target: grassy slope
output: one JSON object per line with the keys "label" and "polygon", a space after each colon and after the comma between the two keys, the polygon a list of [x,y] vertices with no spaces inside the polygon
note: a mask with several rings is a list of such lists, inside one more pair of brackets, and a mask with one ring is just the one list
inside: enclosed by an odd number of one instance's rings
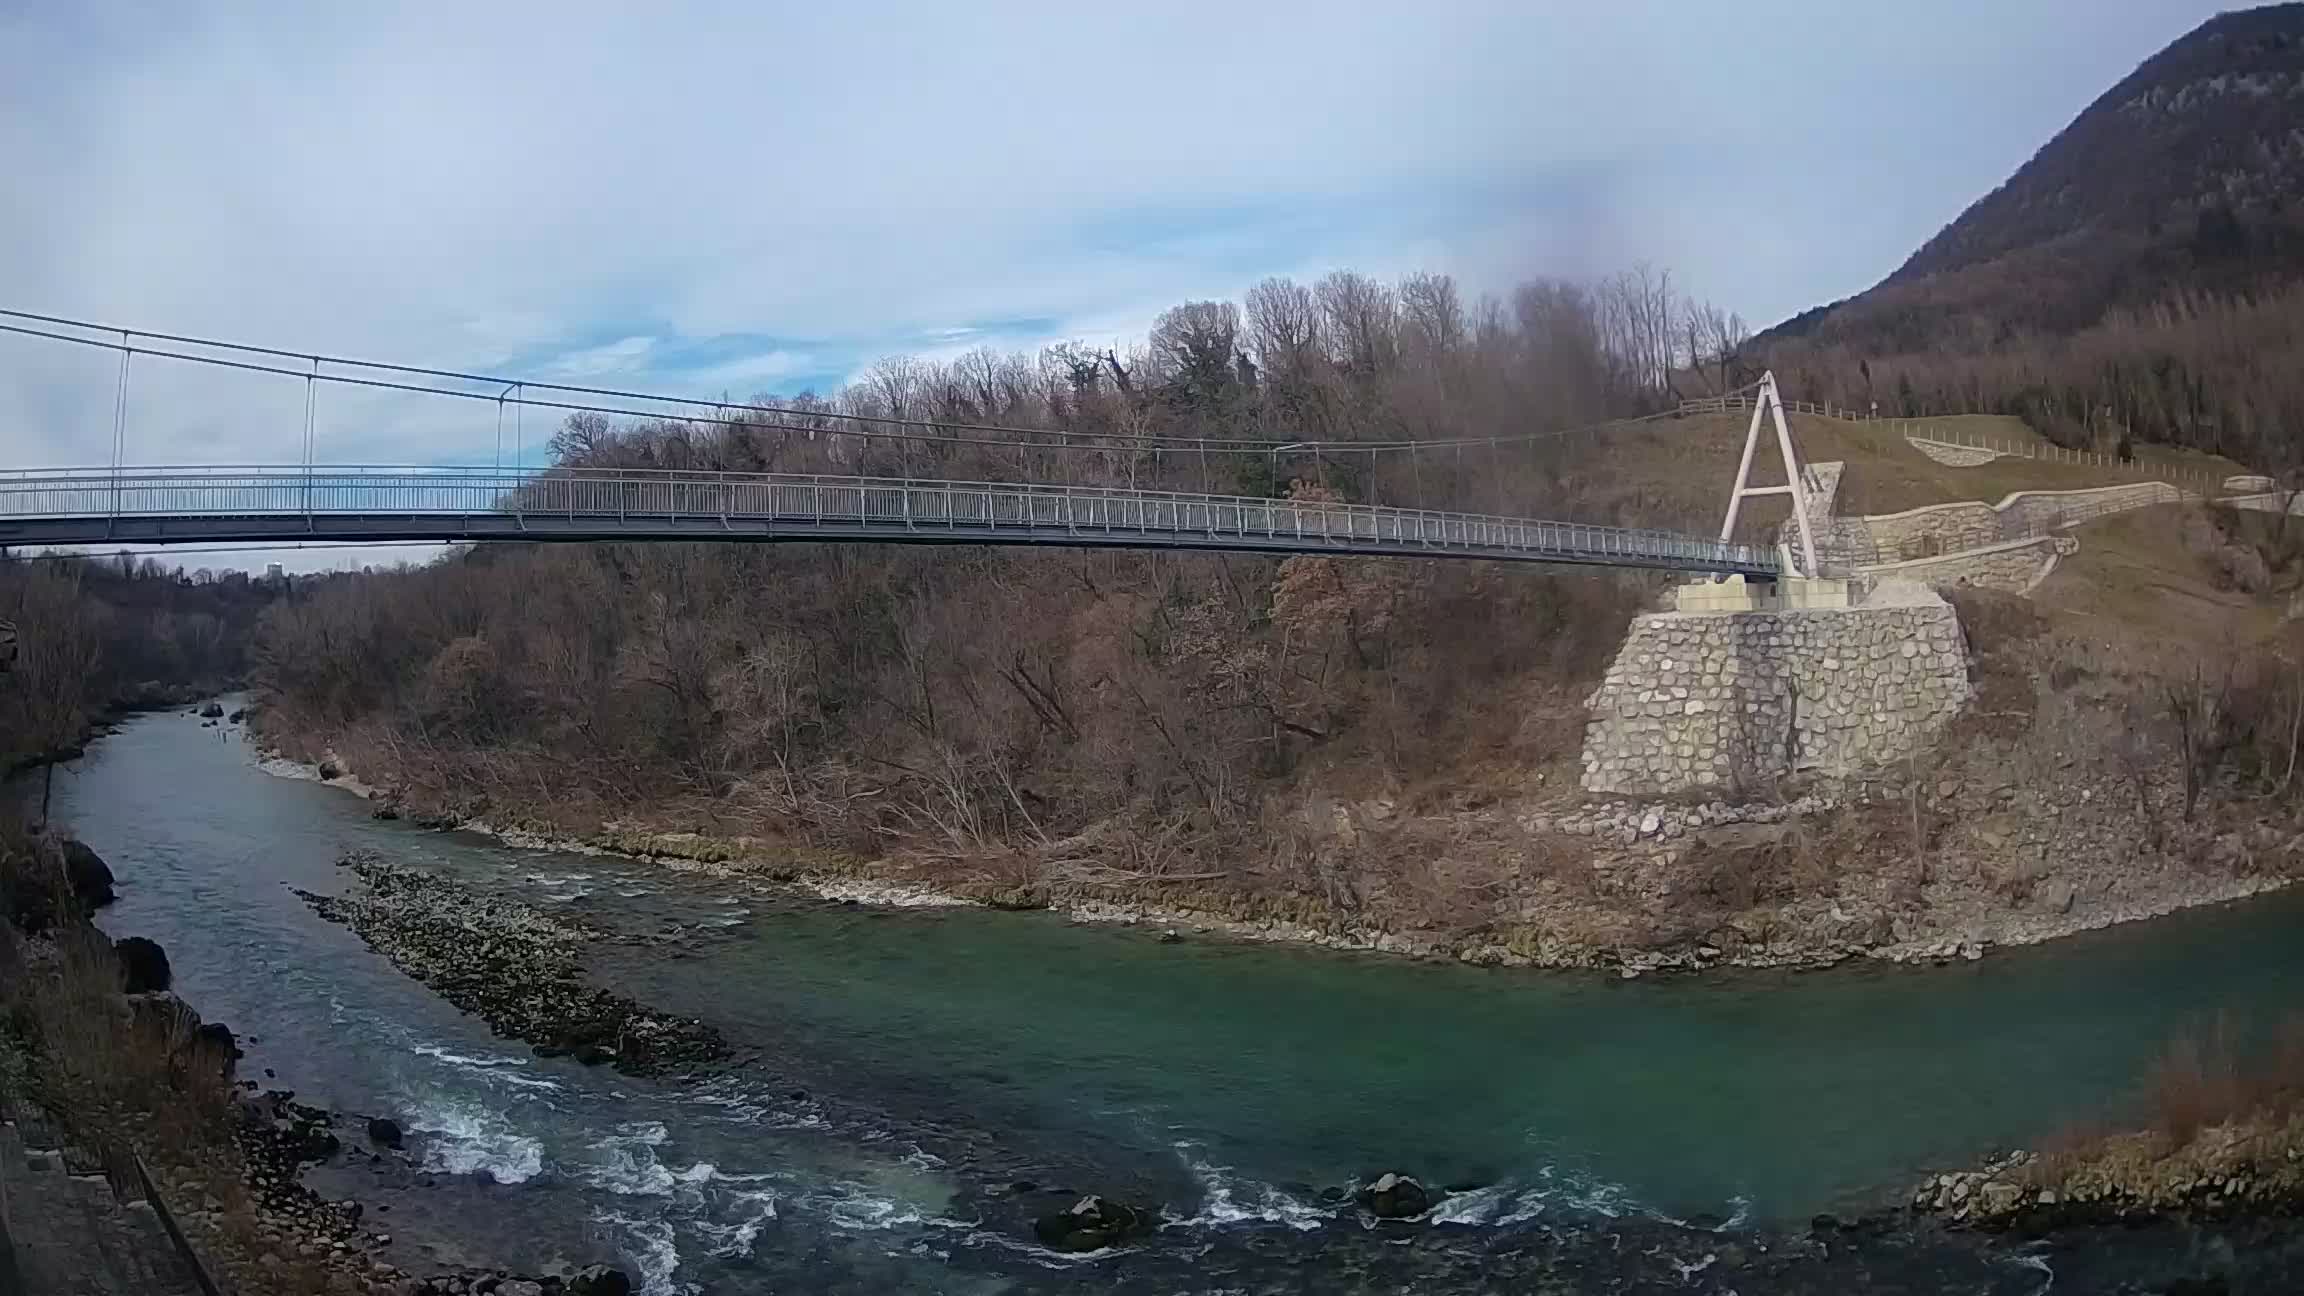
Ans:
{"label": "grassy slope", "polygon": [[2057,624],[2079,638],[2106,648],[2134,648],[2154,656],[2191,650],[2220,650],[2261,640],[2280,623],[2278,609],[2244,593],[2221,588],[2208,558],[2180,543],[2182,519],[2179,507],[2166,506],[2113,515],[2079,527],[2080,551],[2064,559],[2035,593],[2035,600]]}
{"label": "grassy slope", "polygon": [[[2062,561],[2035,597],[2056,625],[2081,638],[2111,645],[2222,647],[2258,640],[2277,624],[2277,611],[2246,595],[2220,588],[2209,561],[2181,544],[2181,510],[2172,506],[2109,516],[2076,529],[2080,551]],[[1707,531],[1716,528],[1743,443],[1745,416],[1709,416],[1639,425],[1574,443],[1563,456],[1560,489],[1579,503],[1573,516],[1604,516],[1627,523]],[[2074,489],[2138,481],[2138,472],[2008,457],[1970,468],[1941,465],[1909,446],[1902,422],[1866,423],[1796,414],[1790,421],[1800,455],[1809,462],[1844,462],[1838,512],[1881,513],[1957,501],[1995,502],[2016,491]],[[1925,420],[1925,425],[2013,442],[2046,443],[2020,420],[1991,415]],[[2230,460],[2190,451],[2151,446],[2139,452],[2146,463],[2219,476],[2248,471]],[[1738,534],[1751,539],[1787,517],[1788,505],[1779,498],[1749,501]],[[1755,461],[1755,483],[1782,482],[1770,442]]]}
{"label": "grassy slope", "polygon": [[[1626,427],[1571,441],[1560,457],[1560,480],[1545,493],[1557,492],[1571,516],[1603,518],[1627,524],[1703,530],[1716,529],[1743,445],[1745,417],[1712,415]],[[1902,423],[1867,423],[1796,414],[1790,421],[1798,452],[1805,461],[1845,463],[1838,512],[1875,514],[1956,501],[1997,502],[2012,491],[2067,490],[2132,482],[2151,475],[2127,468],[2103,468],[2006,457],[1975,467],[1950,467],[1932,461],[1907,444]],[[1939,428],[1959,428],[2004,440],[2046,444],[2017,419],[1973,416],[1930,421]],[[2142,453],[2145,461],[2193,473],[2244,471],[2240,466],[2212,456],[2154,448]],[[1788,516],[1784,501],[1766,498],[1748,502],[1738,534],[1751,538]],[[1783,477],[1770,437],[1754,461],[1754,484],[1781,484]]]}

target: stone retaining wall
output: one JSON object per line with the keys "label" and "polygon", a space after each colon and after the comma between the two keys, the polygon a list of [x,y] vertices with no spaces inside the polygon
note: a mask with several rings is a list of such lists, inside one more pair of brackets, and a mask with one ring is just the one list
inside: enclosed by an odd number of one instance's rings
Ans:
{"label": "stone retaining wall", "polygon": [[1952,607],[1924,588],[1896,582],[1875,593],[1876,604],[1851,609],[1719,614],[1649,613],[1635,618],[1622,648],[1589,702],[1582,785],[1591,792],[1655,796],[1750,785],[1805,769],[1840,776],[1909,755],[1957,712],[1971,695],[1960,628]]}
{"label": "stone retaining wall", "polygon": [[1858,576],[1877,579],[1908,579],[1934,587],[1967,586],[2026,594],[2051,572],[2059,556],[2077,551],[2078,542],[2069,536],[2042,535],[1930,558],[1858,567]]}
{"label": "stone retaining wall", "polygon": [[2014,492],[1996,505],[1973,501],[1927,506],[1898,513],[1834,519],[1835,534],[1853,544],[1860,536],[1882,562],[1909,561],[1993,544],[2032,532],[2125,510],[2181,501],[2179,489],[2163,482],[2147,482],[2065,491]]}

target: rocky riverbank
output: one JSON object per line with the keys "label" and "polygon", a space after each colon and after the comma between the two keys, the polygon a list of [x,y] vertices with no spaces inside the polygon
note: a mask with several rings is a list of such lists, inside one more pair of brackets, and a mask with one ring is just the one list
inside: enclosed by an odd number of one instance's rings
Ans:
{"label": "rocky riverbank", "polygon": [[696,1076],[726,1061],[730,1051],[711,1026],[662,1014],[585,981],[575,956],[586,943],[613,939],[572,921],[368,854],[355,852],[338,862],[362,884],[360,890],[340,897],[298,892],[324,919],[346,925],[401,969],[467,1012],[481,1016],[497,1034],[527,1041],[539,1056],[570,1056],[588,1065],[608,1064],[627,1074]]}
{"label": "rocky riverbank", "polygon": [[[0,842],[0,989],[0,1115],[34,1148],[83,1174],[102,1167],[117,1186],[135,1182],[127,1166],[138,1163],[203,1264],[238,1291],[286,1296],[323,1292],[365,1296],[518,1294],[522,1296],[629,1296],[631,1283],[606,1265],[556,1277],[470,1269],[419,1277],[393,1258],[390,1234],[368,1226],[358,1201],[327,1199],[303,1183],[304,1167],[323,1162],[400,1155],[401,1133],[391,1121],[367,1120],[363,1139],[348,1132],[353,1120],[297,1103],[289,1090],[258,1093],[258,1081],[235,1079],[243,1042],[172,992],[169,959],[157,943],[138,936],[109,942],[87,917],[112,898],[112,870],[78,842],[27,838]],[[33,1217],[91,1223],[87,1239],[67,1234],[59,1244],[120,1248],[127,1234],[101,1228],[98,1208],[22,1198],[15,1204]],[[56,1189],[29,1178],[0,1188],[36,1195]],[[44,895],[73,903],[25,904]]]}
{"label": "rocky riverbank", "polygon": [[1929,1176],[1916,1188],[1912,1210],[1965,1227],[2035,1236],[2063,1226],[2124,1225],[2164,1217],[2213,1220],[2237,1217],[2291,1218],[2304,1211],[2304,1116],[2262,1112],[2203,1128],[2178,1144],[2161,1132],[2134,1131],[2104,1136],[2051,1154],[2021,1151],[1998,1158],[1980,1168]]}
{"label": "rocky riverbank", "polygon": [[2053,775],[2024,780],[2017,757],[1973,744],[1931,770],[1836,782],[1765,800],[1654,802],[1544,795],[1409,818],[1387,801],[1331,804],[1292,829],[1310,851],[1341,856],[1425,855],[1416,867],[1469,888],[1460,913],[1363,903],[1343,908],[1237,883],[1226,868],[1163,878],[1109,862],[1142,854],[1142,837],[1118,821],[1061,839],[974,854],[901,849],[868,857],[709,828],[674,827],[684,814],[582,827],[505,815],[506,808],[451,803],[411,787],[366,785],[332,753],[323,765],[267,762],[273,772],[326,780],[376,800],[378,816],[485,833],[519,846],[615,854],[762,885],[797,885],[826,898],[881,904],[976,904],[1059,910],[1080,921],[1142,924],[1228,939],[1281,942],[1500,966],[1595,970],[1628,977],[1717,967],[1815,969],[1853,960],[1941,964],[2287,887],[2304,865],[2298,824],[2260,819],[2258,805],[2206,800],[2192,818],[2178,815],[2169,785],[2144,788],[2105,756],[2052,755]]}

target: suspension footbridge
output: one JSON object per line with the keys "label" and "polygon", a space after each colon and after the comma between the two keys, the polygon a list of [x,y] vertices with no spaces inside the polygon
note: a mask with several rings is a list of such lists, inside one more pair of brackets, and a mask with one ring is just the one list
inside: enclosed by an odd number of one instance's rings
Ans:
{"label": "suspension footbridge", "polygon": [[[104,466],[0,470],[0,547],[407,541],[791,541],[1109,547],[1472,559],[1627,567],[1774,578],[1788,567],[1777,548],[1720,538],[1541,517],[1345,500],[1324,489],[1281,498],[1079,482],[1078,459],[1193,465],[1212,479],[1211,461],[1270,458],[1267,480],[1278,481],[1282,454],[1340,468],[1366,459],[1368,484],[1386,470],[1422,488],[1424,466],[1437,456],[1520,441],[1274,444],[1243,438],[1125,437],[695,400],[322,356],[0,311],[0,333],[119,355],[112,463]],[[317,392],[326,385],[495,404],[500,459],[504,411],[536,409],[648,418],[834,444],[833,461],[895,461],[900,472],[797,472],[581,465],[331,465],[315,462]],[[182,364],[267,375],[304,385],[303,463],[147,466],[126,461],[128,392],[135,362]],[[970,466],[1003,466],[1014,480],[980,480],[948,467],[961,458]],[[1052,463],[1071,481],[1035,478]]]}

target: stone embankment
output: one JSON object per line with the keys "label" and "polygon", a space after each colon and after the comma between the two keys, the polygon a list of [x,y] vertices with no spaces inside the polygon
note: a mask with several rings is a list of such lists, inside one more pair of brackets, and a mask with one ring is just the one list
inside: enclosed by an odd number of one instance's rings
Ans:
{"label": "stone embankment", "polygon": [[340,897],[298,892],[324,918],[348,926],[398,967],[456,1005],[485,1019],[497,1034],[526,1040],[540,1056],[571,1056],[588,1065],[605,1064],[634,1075],[695,1075],[726,1060],[729,1050],[716,1031],[698,1021],[659,1013],[585,981],[576,958],[581,947],[611,938],[572,922],[422,871],[389,863],[372,854],[354,853],[339,861],[365,885],[360,892]]}
{"label": "stone embankment", "polygon": [[1838,776],[1897,761],[1916,750],[1957,713],[1971,693],[1958,618],[1948,603],[1922,587],[1883,586],[1861,607],[1724,614],[1660,612],[1635,617],[1622,648],[1589,702],[1582,784],[1590,792],[1662,796],[1724,788],[1764,786],[1802,771]]}

